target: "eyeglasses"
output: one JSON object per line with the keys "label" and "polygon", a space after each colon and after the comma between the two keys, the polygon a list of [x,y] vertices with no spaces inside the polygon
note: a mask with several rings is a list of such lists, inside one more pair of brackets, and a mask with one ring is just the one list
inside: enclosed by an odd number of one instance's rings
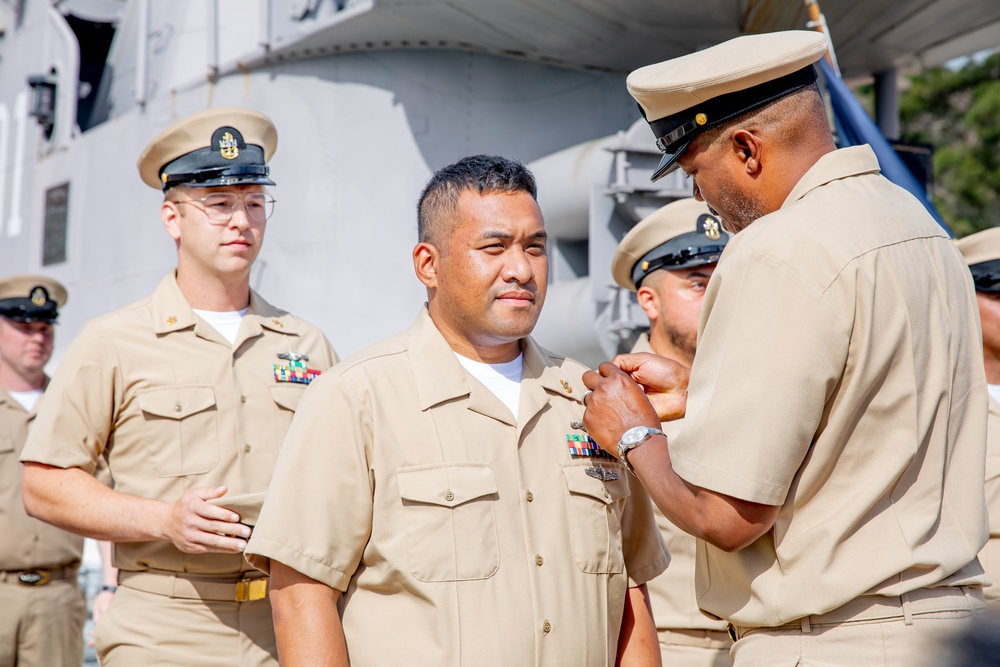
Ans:
{"label": "eyeglasses", "polygon": [[[229,222],[239,206],[241,196],[230,192],[211,193],[204,197],[196,199],[178,200],[177,204],[200,202],[203,206],[210,223],[218,225],[225,224]],[[247,193],[242,198],[247,217],[253,222],[262,222],[270,217],[273,212],[275,200],[271,195],[264,193]]]}

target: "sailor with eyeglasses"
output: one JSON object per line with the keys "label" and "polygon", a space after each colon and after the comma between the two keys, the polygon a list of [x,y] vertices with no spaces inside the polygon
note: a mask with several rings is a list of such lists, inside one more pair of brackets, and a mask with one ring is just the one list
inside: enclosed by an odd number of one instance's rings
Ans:
{"label": "sailor with eyeglasses", "polygon": [[[164,192],[159,219],[177,247],[177,266],[148,298],[89,322],[64,356],[23,454],[25,506],[33,516],[86,536],[115,542],[115,559],[120,571],[116,598],[95,629],[98,655],[103,666],[206,665],[253,667],[278,664],[266,579],[244,562],[243,553],[280,446],[307,383],[336,362],[335,353],[320,329],[265,302],[249,285],[250,270],[259,253],[275,199],[264,188],[273,185],[267,164],[278,142],[275,127],[267,117],[247,109],[225,108],[204,111],[180,120],[150,142],[137,163],[143,182]],[[112,491],[90,476],[101,458],[107,459],[116,486]]]}

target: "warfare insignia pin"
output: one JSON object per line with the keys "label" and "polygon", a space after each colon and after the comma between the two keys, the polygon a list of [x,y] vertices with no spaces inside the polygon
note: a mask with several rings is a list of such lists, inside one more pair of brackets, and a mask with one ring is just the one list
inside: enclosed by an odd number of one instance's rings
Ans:
{"label": "warfare insignia pin", "polygon": [[586,435],[574,434],[566,434],[567,447],[571,457],[585,457],[615,459],[611,455],[604,451],[593,439]]}
{"label": "warfare insignia pin", "polygon": [[239,147],[237,141],[231,132],[226,131],[219,141],[220,155],[227,160],[235,159],[239,154]]}
{"label": "warfare insignia pin", "polygon": [[[309,384],[321,374],[321,371],[308,368],[302,360],[290,360],[288,365],[273,364],[275,382],[283,382]],[[280,358],[283,353],[278,355]]]}
{"label": "warfare insignia pin", "polygon": [[283,352],[276,355],[280,359],[296,362],[294,361],[308,361],[309,359],[308,355],[302,354],[297,353],[289,351],[288,353]]}
{"label": "warfare insignia pin", "polygon": [[699,223],[707,238],[714,241],[719,239],[721,236],[720,225],[718,220],[712,216],[707,214],[702,214],[699,218]]}
{"label": "warfare insignia pin", "polygon": [[31,291],[30,298],[32,304],[37,307],[43,307],[48,300],[48,294],[45,288],[41,286],[37,286]]}
{"label": "warfare insignia pin", "polygon": [[604,481],[614,480],[619,478],[619,474],[613,470],[603,468],[599,463],[596,467],[588,467],[585,471],[588,476]]}

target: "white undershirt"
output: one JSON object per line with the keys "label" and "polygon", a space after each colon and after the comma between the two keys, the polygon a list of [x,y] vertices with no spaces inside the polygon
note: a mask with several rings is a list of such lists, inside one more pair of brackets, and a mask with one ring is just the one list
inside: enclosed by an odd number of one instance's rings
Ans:
{"label": "white undershirt", "polygon": [[193,309],[193,311],[215,329],[234,346],[238,331],[243,317],[249,309],[245,308],[237,311],[209,311]]}
{"label": "white undershirt", "polygon": [[518,412],[521,379],[523,367],[523,354],[512,361],[498,364],[489,364],[472,360],[456,353],[456,357],[463,367],[474,377],[478,380],[506,405],[516,420]]}
{"label": "white undershirt", "polygon": [[39,389],[23,392],[8,391],[9,395],[15,400],[28,412],[32,412],[42,394],[42,390],[40,387]]}
{"label": "white undershirt", "polygon": [[1000,385],[987,384],[989,396],[996,402],[1000,403]]}

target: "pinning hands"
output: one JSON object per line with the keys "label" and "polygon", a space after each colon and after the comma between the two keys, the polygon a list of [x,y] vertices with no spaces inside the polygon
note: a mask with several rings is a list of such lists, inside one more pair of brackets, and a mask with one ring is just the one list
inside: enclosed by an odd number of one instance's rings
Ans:
{"label": "pinning hands", "polygon": [[583,424],[588,434],[604,449],[617,457],[617,444],[625,430],[637,426],[659,427],[661,422],[683,417],[686,405],[686,396],[689,372],[687,368],[669,359],[646,353],[616,356],[611,362],[602,363],[597,371],[588,371],[583,376],[583,381],[590,391],[583,399],[586,407]]}

